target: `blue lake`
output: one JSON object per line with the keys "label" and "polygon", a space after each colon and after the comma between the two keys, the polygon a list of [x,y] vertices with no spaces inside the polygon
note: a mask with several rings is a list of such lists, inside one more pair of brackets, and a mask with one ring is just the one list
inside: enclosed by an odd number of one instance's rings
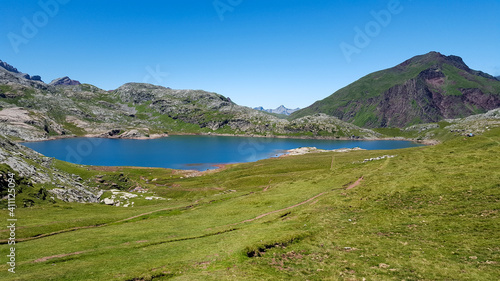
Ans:
{"label": "blue lake", "polygon": [[359,147],[368,150],[386,150],[413,147],[422,145],[407,141],[393,141],[319,140],[297,139],[259,138],[212,136],[171,136],[166,138],[146,140],[110,139],[94,138],[73,138],[38,142],[22,143],[26,146],[46,156],[78,164],[104,166],[123,166],[156,167],[179,169],[205,170],[215,168],[213,165],[246,162],[251,162],[276,156],[281,154],[286,150],[302,147],[313,147],[330,150],[334,149]]}

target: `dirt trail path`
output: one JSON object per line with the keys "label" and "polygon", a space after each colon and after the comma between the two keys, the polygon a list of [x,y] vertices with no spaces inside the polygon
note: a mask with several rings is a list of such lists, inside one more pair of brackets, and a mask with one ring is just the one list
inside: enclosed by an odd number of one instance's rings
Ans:
{"label": "dirt trail path", "polygon": [[323,192],[307,200],[289,207],[278,210],[273,211],[263,214],[260,215],[252,219],[244,220],[244,221],[233,224],[233,225],[240,224],[248,222],[251,222],[269,215],[276,213],[294,208],[305,204],[312,201],[317,198],[329,192]]}
{"label": "dirt trail path", "polygon": [[360,178],[355,182],[347,187],[346,190],[349,190],[354,188],[361,184],[362,180],[363,182],[364,177],[363,176]]}
{"label": "dirt trail path", "polygon": [[[230,225],[235,225],[254,221],[269,215],[284,211],[295,208],[297,207],[308,203],[329,192],[330,191],[326,191],[319,194],[300,203],[281,209],[265,213],[258,216],[254,218],[245,220],[237,223],[232,224]],[[352,189],[360,185],[364,178],[364,176],[360,178],[355,182],[349,185],[348,187],[344,188],[339,188],[333,190],[336,190],[342,189],[347,190]],[[317,200],[313,203],[315,203],[319,200]]]}
{"label": "dirt trail path", "polygon": [[[168,211],[178,209],[176,208],[163,208],[165,209],[161,209],[148,212],[137,215],[127,218],[113,222],[107,224],[115,223],[119,223],[134,219],[139,217],[152,214],[158,212],[164,211]],[[195,205],[189,205],[191,206],[183,207],[179,207],[182,208],[189,208]]]}
{"label": "dirt trail path", "polygon": [[[65,229],[49,233],[42,234],[37,236],[16,239],[16,241],[21,242],[33,240],[51,236],[60,234],[79,230],[95,228],[107,226],[111,224],[124,222],[130,220],[143,216],[155,213],[157,212],[173,210],[181,208],[189,208],[194,206],[198,204],[193,204],[195,205],[184,206],[186,207],[170,208],[166,208],[152,211],[133,216],[131,217],[116,221],[102,224],[98,225],[85,226],[69,228],[70,229]],[[8,241],[4,239],[5,240],[0,240],[0,244],[4,244]]]}
{"label": "dirt trail path", "polygon": [[271,186],[272,179],[271,179],[268,184],[268,186],[263,189],[263,192],[266,192]]}
{"label": "dirt trail path", "polygon": [[76,252],[67,254],[60,254],[46,257],[40,258],[36,260],[32,261],[35,263],[42,262],[44,262],[48,260],[56,258],[60,258],[68,256],[83,254],[84,253],[89,252],[91,251],[78,251],[80,252]]}
{"label": "dirt trail path", "polygon": [[[102,224],[100,225],[94,225],[88,226],[76,227],[68,229],[61,230],[49,233],[46,233],[31,237],[23,238],[16,239],[16,242],[21,242],[33,240],[51,236],[68,232],[70,232],[85,229],[95,228],[107,225],[108,224]],[[6,244],[7,240],[3,239],[5,240],[0,240],[0,244]]]}

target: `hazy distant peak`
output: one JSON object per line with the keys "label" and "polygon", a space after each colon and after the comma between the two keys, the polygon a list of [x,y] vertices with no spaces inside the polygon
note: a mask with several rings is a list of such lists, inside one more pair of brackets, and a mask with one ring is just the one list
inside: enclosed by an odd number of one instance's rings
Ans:
{"label": "hazy distant peak", "polygon": [[297,111],[301,108],[291,109],[290,109],[286,107],[283,105],[282,105],[275,109],[264,109],[262,106],[254,108],[254,109],[271,113],[287,115],[289,115],[296,111]]}

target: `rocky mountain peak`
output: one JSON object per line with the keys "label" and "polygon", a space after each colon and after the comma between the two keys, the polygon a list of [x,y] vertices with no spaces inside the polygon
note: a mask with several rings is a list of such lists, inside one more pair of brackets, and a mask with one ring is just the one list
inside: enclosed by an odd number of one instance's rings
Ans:
{"label": "rocky mountain peak", "polygon": [[68,76],[66,76],[64,77],[55,79],[50,82],[49,85],[56,86],[60,85],[63,86],[78,85],[82,84],[79,81],[70,79]]}
{"label": "rocky mountain peak", "polygon": [[1,60],[0,61],[0,67],[1,67],[10,72],[16,73],[20,73],[19,72],[16,68],[9,64]]}
{"label": "rocky mountain peak", "polygon": [[13,75],[18,78],[22,78],[33,81],[44,82],[40,79],[42,78],[38,75],[30,76],[30,75],[25,73],[21,73],[18,69],[7,63],[1,60],[0,61],[0,67],[9,72]]}
{"label": "rocky mountain peak", "polygon": [[426,54],[413,57],[395,67],[397,68],[406,70],[409,67],[413,67],[417,65],[424,65],[433,64],[434,67],[441,66],[446,63],[455,67],[466,71],[470,71],[470,68],[466,65],[461,57],[453,55],[447,56],[442,54],[438,52],[433,51]]}

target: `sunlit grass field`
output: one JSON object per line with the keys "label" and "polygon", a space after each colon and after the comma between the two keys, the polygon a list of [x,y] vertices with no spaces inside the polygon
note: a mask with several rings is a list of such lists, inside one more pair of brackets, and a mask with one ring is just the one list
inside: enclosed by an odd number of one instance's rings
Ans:
{"label": "sunlit grass field", "polygon": [[[193,176],[166,169],[148,169],[83,167],[58,161],[58,167],[88,180],[100,175],[112,177],[120,173],[129,178],[132,186],[140,186],[166,200],[146,200],[139,196],[134,207],[123,208],[101,204],[57,203],[38,204],[31,208],[17,208],[16,215],[18,222],[16,252],[16,274],[8,273],[6,263],[0,265],[0,280],[371,280],[498,280],[500,273],[500,130],[496,129],[474,138],[458,137],[435,146],[386,151],[356,151],[345,153],[319,153],[231,165],[220,171]],[[396,157],[363,163],[363,159],[391,155]],[[1,244],[2,253],[7,253],[10,246]],[[8,229],[2,229],[0,235],[6,238]]]}

